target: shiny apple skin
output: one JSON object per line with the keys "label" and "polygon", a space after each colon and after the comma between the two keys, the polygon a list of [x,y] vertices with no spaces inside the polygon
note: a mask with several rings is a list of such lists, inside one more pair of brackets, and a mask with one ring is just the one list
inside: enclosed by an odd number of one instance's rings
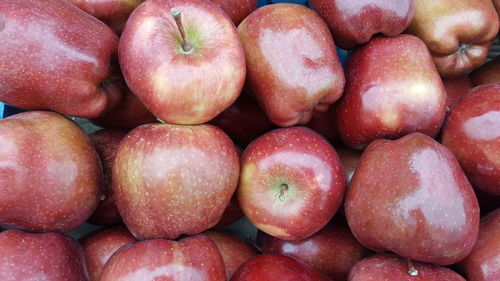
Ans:
{"label": "shiny apple skin", "polygon": [[355,1],[349,0],[310,0],[309,4],[315,9],[328,25],[336,44],[343,49],[352,49],[359,45],[365,44],[376,34],[383,34],[388,37],[399,35],[408,27],[413,17],[415,8],[412,0],[359,0]]}
{"label": "shiny apple skin", "polygon": [[246,18],[238,27],[238,31],[245,53],[248,73],[247,82],[251,94],[256,98],[270,120],[275,124],[282,127],[286,127],[298,124],[302,125],[309,122],[314,112],[323,112],[328,110],[329,106],[341,96],[345,81],[343,70],[337,56],[334,42],[326,24],[315,12],[301,5],[282,3],[269,5],[259,8]]}
{"label": "shiny apple skin", "polygon": [[238,153],[230,138],[221,130],[211,125],[201,125],[191,126],[164,124],[145,124],[131,131],[121,143],[114,162],[112,173],[113,188],[118,208],[127,227],[135,237],[142,239],[165,238],[173,239],[183,234],[197,234],[213,226],[219,221],[237,186],[240,168]]}
{"label": "shiny apple skin", "polygon": [[250,14],[257,9],[258,0],[209,0],[219,6],[231,19],[236,26],[237,26]]}
{"label": "shiny apple skin", "polygon": [[68,232],[86,221],[96,208],[102,184],[102,170],[98,155],[86,133],[75,123],[63,116],[56,113],[40,111],[31,111],[13,115],[0,121],[0,196],[2,204],[0,204],[0,227],[21,229],[36,232]]}
{"label": "shiny apple skin", "polygon": [[[131,90],[135,93],[151,113],[164,122],[179,124],[201,124],[210,120],[227,108],[235,101],[243,88],[246,72],[244,53],[235,26],[224,12],[214,4],[208,1],[192,0],[148,0],[138,7],[129,18],[121,37],[119,47],[119,61],[126,81]],[[182,14],[182,22],[186,29],[187,38],[192,48],[189,53],[183,52],[179,32],[171,13],[171,8],[177,8]]]}
{"label": "shiny apple skin", "polygon": [[215,243],[221,254],[224,261],[226,275],[227,281],[241,265],[258,254],[258,251],[253,247],[228,233],[221,231],[214,230],[210,230],[202,233],[207,236]]}
{"label": "shiny apple skin", "polygon": [[408,272],[411,267],[410,266],[408,260],[392,254],[379,254],[368,258],[367,258],[357,263],[351,271],[349,275],[348,281],[366,281],[373,280],[396,281],[467,281],[457,273],[447,268],[439,266],[412,261],[411,263],[418,272],[418,276],[411,276]]}
{"label": "shiny apple skin", "polygon": [[17,230],[8,230],[0,233],[0,280],[5,281],[39,280],[48,281],[85,281],[89,280],[82,249],[74,239],[57,233],[33,234],[24,232]]}
{"label": "shiny apple skin", "polygon": [[348,58],[346,68],[346,74],[347,80],[344,95],[337,105],[336,110],[337,125],[341,139],[348,145],[357,149],[361,149],[375,139],[384,138],[398,138],[413,132],[420,132],[434,137],[439,131],[445,116],[445,90],[441,79],[436,71],[428,50],[423,42],[414,36],[405,34],[390,38],[380,37],[375,37],[367,44],[353,51]]}
{"label": "shiny apple skin", "polygon": [[173,281],[185,281],[189,280],[204,281],[225,281],[224,263],[221,255],[214,242],[204,235],[198,235],[185,238],[179,241],[174,241],[163,239],[158,239],[142,241],[134,244],[122,247],[110,257],[103,270],[100,281],[154,281],[158,280]]}
{"label": "shiny apple skin", "polygon": [[258,255],[241,266],[236,272],[231,279],[231,281],[253,281],[276,280],[299,281],[326,281],[330,280],[310,267],[290,257],[281,255]]}
{"label": "shiny apple skin", "polygon": [[333,280],[346,280],[350,269],[359,261],[370,255],[371,251],[361,245],[354,237],[350,231],[346,226],[334,225],[330,223],[318,232],[307,238],[300,240],[289,241],[276,238],[259,231],[257,237],[257,243],[261,248],[263,254],[279,254],[292,257],[307,264],[327,277]]}
{"label": "shiny apple skin", "polygon": [[[345,177],[339,157],[329,143],[321,136],[308,128],[302,127],[287,128],[277,129],[265,134],[254,141],[244,150],[241,160],[241,169],[240,183],[238,187],[238,199],[242,210],[245,215],[256,227],[270,235],[287,240],[303,239],[318,231],[328,223],[340,206],[345,189]],[[286,190],[280,190],[283,184],[287,185]]]}
{"label": "shiny apple skin", "polygon": [[446,93],[446,111],[449,113],[460,101],[463,97],[467,95],[469,91],[474,87],[471,80],[467,74],[458,76],[445,78],[442,79],[445,87]]}
{"label": "shiny apple skin", "polygon": [[80,239],[79,242],[83,250],[87,267],[91,281],[99,281],[104,265],[114,252],[123,246],[136,242],[137,240],[125,227],[120,226],[96,231]]}
{"label": "shiny apple skin", "polygon": [[[486,58],[492,42],[499,30],[499,19],[491,0],[415,0],[415,14],[412,22],[406,32],[416,35],[425,42],[431,53],[438,71],[443,76],[455,76],[466,73],[480,66]],[[461,44],[469,44],[461,50]]]}
{"label": "shiny apple skin", "polygon": [[442,143],[453,152],[469,179],[474,188],[479,189],[492,195],[500,195],[500,84],[489,84],[476,87],[453,109],[448,118],[443,131]]}
{"label": "shiny apple skin", "polygon": [[33,110],[52,110],[63,114],[88,118],[95,118],[119,103],[121,94],[118,87],[106,81],[111,73],[110,62],[117,50],[118,36],[106,25],[65,1],[54,0],[36,1],[14,0],[1,0],[0,5],[0,40],[2,44],[0,53],[0,101],[19,108]]}
{"label": "shiny apple skin", "polygon": [[145,0],[67,0],[86,12],[107,24],[107,25],[113,29],[113,31],[119,35],[122,31],[125,24],[129,16],[136,7],[141,4]]}
{"label": "shiny apple skin", "polygon": [[345,211],[349,227],[358,241],[365,246],[376,251],[389,250],[403,257],[425,262],[448,265],[458,262],[467,256],[477,239],[479,223],[479,208],[477,199],[472,188],[458,162],[450,151],[433,139],[420,133],[414,133],[397,140],[377,140],[371,143],[363,153],[360,163],[351,181],[345,201]]}
{"label": "shiny apple skin", "polygon": [[485,63],[478,68],[473,71],[469,74],[473,84],[476,86],[487,84],[500,83],[500,56],[498,56]]}
{"label": "shiny apple skin", "polygon": [[495,281],[500,280],[500,265],[498,261],[500,254],[500,208],[481,218],[478,240],[471,252],[464,260],[459,263],[460,268],[466,273],[467,279],[469,281]]}

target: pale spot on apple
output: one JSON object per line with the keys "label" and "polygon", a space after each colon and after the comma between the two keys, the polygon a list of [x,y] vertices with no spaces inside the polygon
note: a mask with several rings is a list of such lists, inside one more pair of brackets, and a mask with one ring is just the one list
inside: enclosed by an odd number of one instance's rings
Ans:
{"label": "pale spot on apple", "polygon": [[463,126],[464,131],[470,139],[473,139],[486,141],[495,139],[500,137],[500,127],[497,120],[500,120],[500,111],[489,111],[482,115],[468,119]]}
{"label": "pale spot on apple", "polygon": [[284,229],[277,226],[271,225],[269,224],[257,223],[255,224],[257,228],[265,232],[273,235],[273,236],[282,238],[290,237],[290,234]]}

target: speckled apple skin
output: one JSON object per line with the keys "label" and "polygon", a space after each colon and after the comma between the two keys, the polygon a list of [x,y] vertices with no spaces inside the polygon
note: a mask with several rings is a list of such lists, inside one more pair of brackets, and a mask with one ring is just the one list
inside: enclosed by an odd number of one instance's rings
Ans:
{"label": "speckled apple skin", "polygon": [[419,39],[411,35],[400,35],[392,38],[375,37],[367,44],[353,51],[348,58],[346,68],[346,75],[347,79],[345,92],[336,109],[337,124],[341,139],[348,145],[357,149],[361,149],[375,139],[384,138],[398,138],[413,132],[420,132],[434,137],[439,131],[445,116],[445,89],[424,43]]}
{"label": "speckled apple skin", "polygon": [[354,266],[349,275],[348,281],[373,281],[377,280],[392,281],[467,281],[457,273],[447,268],[429,264],[414,261],[410,264],[418,271],[418,276],[410,276],[408,272],[411,267],[410,266],[407,259],[402,258],[392,254],[380,254],[367,258],[359,262]]}
{"label": "speckled apple skin", "polygon": [[90,281],[99,281],[104,266],[113,253],[123,246],[136,242],[137,240],[124,226],[117,226],[110,228],[96,231],[80,239],[79,242],[82,248],[85,257],[86,263],[90,278]]}
{"label": "speckled apple skin", "polygon": [[102,169],[100,164],[99,157],[87,135],[77,124],[57,113],[38,111],[31,111],[14,115],[0,121],[0,226],[6,228],[15,228],[38,232],[67,232],[84,223],[96,208],[102,183]]}
{"label": "speckled apple skin", "polygon": [[458,162],[449,150],[431,138],[420,133],[414,133],[397,140],[376,140],[367,147],[362,156],[361,161],[350,183],[345,202],[345,213],[350,228],[357,240],[365,246],[379,252],[388,250],[407,258],[442,265],[450,265],[463,259],[471,250],[477,238],[479,225],[479,208],[477,199],[472,188]]}
{"label": "speckled apple skin", "polygon": [[471,80],[467,74],[458,76],[445,78],[442,79],[446,92],[446,112],[448,113],[459,103],[461,99],[467,95],[469,91],[474,87]]}
{"label": "speckled apple skin", "polygon": [[199,125],[193,126],[162,124],[147,124],[132,130],[121,143],[114,162],[112,173],[113,188],[118,208],[123,220],[132,234],[140,239],[165,238],[176,238],[183,234],[196,234],[214,226],[218,222],[237,187],[240,168],[239,158],[235,147],[230,139],[223,131],[212,125]]}
{"label": "speckled apple skin", "polygon": [[414,11],[414,7],[413,0],[358,0],[354,1],[350,0],[310,0],[309,3],[313,9],[315,9],[328,25],[336,44],[343,49],[352,49],[357,46],[368,42],[374,35],[379,33],[388,36],[395,36],[403,32],[409,25],[413,17]]}
{"label": "speckled apple skin", "polygon": [[40,281],[88,281],[89,279],[82,250],[78,243],[72,238],[55,233],[39,234],[33,234],[15,230],[8,230],[0,233],[0,280],[5,281],[33,280]]}
{"label": "speckled apple skin", "polygon": [[221,255],[214,242],[204,235],[198,235],[196,236],[188,237],[178,241],[174,241],[163,239],[158,239],[143,241],[123,247],[113,254],[106,264],[103,270],[100,281],[150,281],[157,280],[180,281],[194,280],[199,281],[225,281],[225,274],[224,263]]}
{"label": "speckled apple skin", "polygon": [[236,26],[237,26],[250,14],[257,9],[258,0],[209,0],[219,6],[231,19]]}
{"label": "speckled apple skin", "polygon": [[498,261],[500,258],[500,208],[481,218],[478,240],[471,252],[464,260],[459,263],[460,268],[466,273],[467,279],[469,281],[495,281],[500,280],[500,265]]}
{"label": "speckled apple skin", "polygon": [[[244,151],[242,157],[242,170],[237,194],[241,209],[247,218],[259,229],[273,236],[283,239],[290,240],[303,239],[318,231],[328,223],[340,206],[345,189],[345,177],[339,157],[329,143],[321,136],[308,128],[302,127],[292,127],[274,130],[261,136],[250,144]],[[287,184],[288,188],[280,197],[280,188],[281,184]]]}
{"label": "speckled apple skin", "polygon": [[[423,40],[431,52],[434,61],[438,71],[442,76],[454,76],[466,73],[476,68],[482,64],[486,58],[493,40],[497,34],[499,29],[499,19],[491,0],[414,0],[415,6],[415,14],[411,23],[406,32],[417,36]],[[459,43],[464,43],[469,44],[469,47],[459,52]]]}
{"label": "speckled apple skin", "polygon": [[477,87],[470,91],[468,95],[453,109],[449,116],[443,129],[442,144],[449,148],[452,153],[456,156],[474,188],[479,189],[493,195],[500,195],[500,84],[490,84]]}
{"label": "speckled apple skin", "polygon": [[[129,18],[121,37],[119,47],[119,60],[124,77],[129,87],[139,98],[150,112],[165,122],[179,124],[202,124],[212,119],[228,107],[236,100],[242,89],[246,73],[244,53],[234,25],[228,16],[218,7],[209,1],[197,0],[149,0],[137,7]],[[182,21],[192,48],[188,54],[182,51],[179,32],[171,13],[171,8],[176,8],[182,13]]]}
{"label": "speckled apple skin", "polygon": [[247,77],[247,82],[251,94],[256,97],[271,122],[279,126],[286,127],[298,124],[303,125],[310,121],[315,111],[324,112],[328,110],[329,106],[341,96],[345,81],[344,73],[336,53],[335,45],[327,26],[317,13],[306,7],[294,4],[282,3],[261,7],[248,16],[238,27],[238,31],[245,53],[248,72]]}
{"label": "speckled apple skin", "polygon": [[97,117],[117,104],[120,98],[120,89],[111,83],[105,82],[110,74],[110,61],[117,51],[118,37],[108,26],[65,1],[53,0],[30,1],[20,0],[1,0],[0,5],[0,40],[2,44],[0,51],[0,101],[20,108],[34,110],[34,109],[51,110],[68,115],[89,118]]}
{"label": "speckled apple skin", "polygon": [[483,84],[500,83],[500,56],[498,56],[485,63],[478,68],[473,71],[469,74],[473,84],[476,86],[483,85]]}

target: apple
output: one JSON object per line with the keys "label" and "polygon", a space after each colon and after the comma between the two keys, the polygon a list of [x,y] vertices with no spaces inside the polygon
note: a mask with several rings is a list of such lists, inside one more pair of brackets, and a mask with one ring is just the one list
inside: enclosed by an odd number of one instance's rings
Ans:
{"label": "apple", "polygon": [[334,143],[339,142],[338,135],[338,131],[336,127],[336,123],[334,113],[334,107],[330,107],[329,111],[323,112],[315,112],[312,117],[310,121],[305,125],[318,133],[327,139],[329,142]]}
{"label": "apple", "polygon": [[120,280],[135,281],[145,281],[168,280],[177,281],[190,280],[225,281],[225,275],[224,263],[221,254],[212,240],[204,235],[198,235],[175,241],[161,239],[147,240],[125,246],[121,248],[113,254],[105,265],[102,272],[100,281],[116,281]]}
{"label": "apple", "polygon": [[500,56],[498,56],[485,63],[470,73],[470,78],[475,86],[484,85],[482,84],[500,83]]}
{"label": "apple", "polygon": [[102,171],[98,155],[86,133],[74,122],[56,113],[40,111],[31,111],[13,115],[0,121],[0,196],[1,200],[0,209],[0,227],[9,228],[15,228],[37,232],[67,232],[75,228],[87,220],[97,206],[102,180]]}
{"label": "apple", "polygon": [[359,165],[362,153],[361,151],[357,150],[344,146],[339,146],[335,148],[340,158],[343,165],[345,176],[346,174],[346,182],[347,186],[348,186],[353,176],[356,169]]}
{"label": "apple", "polygon": [[119,47],[119,60],[124,77],[129,87],[139,98],[150,112],[158,118],[168,123],[185,124],[199,124],[209,121],[228,107],[236,100],[242,89],[246,73],[244,53],[234,25],[226,14],[214,4],[208,1],[190,0],[148,0],[138,7],[129,18],[121,37]]}
{"label": "apple", "polygon": [[104,229],[93,232],[81,238],[79,242],[83,250],[84,255],[90,278],[90,281],[99,281],[100,276],[105,264],[112,254],[123,246],[136,242],[137,240],[124,226],[117,226],[112,228]]}
{"label": "apple", "polygon": [[373,280],[396,281],[466,281],[465,279],[455,272],[450,269],[444,267],[412,261],[397,256],[392,254],[379,254],[368,258],[367,258],[359,262],[354,266],[349,275],[348,281],[366,281]]}
{"label": "apple", "polygon": [[176,238],[183,234],[197,234],[217,224],[237,187],[240,168],[238,153],[230,138],[221,130],[211,125],[197,125],[193,126],[164,124],[146,124],[132,130],[121,142],[113,164],[112,173],[113,188],[118,208],[127,227],[135,237],[142,239],[165,238]]}
{"label": "apple", "polygon": [[309,4],[316,10],[329,26],[336,44],[343,49],[352,49],[359,45],[366,44],[375,34],[382,34],[386,36],[395,36],[402,33],[409,25],[413,17],[414,11],[414,5],[413,0],[359,0],[355,1],[347,0],[310,0]]}
{"label": "apple", "polygon": [[235,222],[239,220],[244,216],[239,205],[238,200],[236,194],[233,194],[221,217],[219,221],[214,227],[215,228],[222,228],[234,223]]}
{"label": "apple", "polygon": [[499,19],[491,0],[414,0],[415,6],[415,14],[411,23],[406,32],[416,35],[425,42],[431,53],[438,71],[443,76],[455,76],[466,73],[480,66],[486,58],[492,42],[499,30]]}
{"label": "apple", "polygon": [[82,249],[74,239],[57,233],[35,234],[28,233],[17,230],[8,230],[0,233],[0,280],[5,281],[22,281],[26,280],[41,281],[89,281]]}
{"label": "apple", "polygon": [[112,28],[117,34],[121,34],[124,26],[129,16],[136,7],[145,0],[67,0],[86,12],[102,21]]}
{"label": "apple", "polygon": [[489,84],[476,87],[471,90],[467,96],[452,110],[443,129],[442,144],[449,148],[457,158],[470,181],[473,187],[493,195],[500,196],[500,84]]}
{"label": "apple", "polygon": [[237,26],[251,13],[257,8],[258,0],[209,0],[219,6],[231,19],[236,26]]}
{"label": "apple", "polygon": [[500,280],[500,265],[498,261],[500,254],[500,208],[481,218],[478,240],[469,255],[464,260],[459,263],[460,268],[466,273],[467,279],[469,281],[491,281]]}
{"label": "apple", "polygon": [[429,136],[419,133],[413,133],[394,141],[388,140],[377,140],[371,143],[363,153],[360,163],[351,181],[345,200],[345,213],[350,228],[357,240],[366,247],[379,252],[388,250],[407,258],[442,265],[448,265],[458,262],[467,256],[477,239],[479,223],[479,205],[473,190],[458,162],[450,151]]}
{"label": "apple", "polygon": [[255,140],[245,149],[241,158],[241,173],[237,194],[241,209],[245,215],[258,229],[272,236],[287,240],[303,239],[318,231],[328,223],[340,206],[345,188],[345,177],[339,157],[329,143],[321,136],[308,128],[302,127],[291,127],[274,130],[263,135]]}
{"label": "apple", "polygon": [[479,203],[481,216],[483,216],[489,213],[498,208],[500,208],[500,195],[496,196],[487,193],[477,189],[476,188],[475,193],[476,195]]}
{"label": "apple", "polygon": [[247,281],[280,280],[288,280],[293,281],[297,280],[312,281],[328,281],[330,280],[310,267],[290,257],[282,255],[259,255],[245,263],[237,270],[231,279],[231,281]]}
{"label": "apple", "polygon": [[353,51],[347,59],[346,68],[347,83],[343,98],[337,103],[336,112],[336,119],[340,136],[344,143],[356,149],[362,149],[372,141],[381,138],[398,138],[413,132],[420,132],[434,137],[439,132],[445,116],[445,89],[432,61],[431,57],[424,43],[414,36],[405,34],[390,38],[380,37],[375,37],[367,44]]}
{"label": "apple", "polygon": [[238,31],[245,53],[248,71],[247,82],[251,94],[256,98],[268,117],[274,124],[284,127],[300,124],[305,124],[309,122],[314,112],[323,112],[328,110],[329,106],[341,96],[345,80],[343,71],[336,53],[335,45],[327,26],[317,13],[303,6],[294,4],[282,3],[261,7],[248,16],[238,27]]}
{"label": "apple", "polygon": [[465,95],[473,88],[472,82],[468,75],[464,74],[459,76],[444,78],[442,80],[445,87],[446,93],[446,110],[448,114]]}
{"label": "apple", "polygon": [[348,228],[345,226],[330,223],[318,232],[305,239],[289,241],[276,238],[259,231],[257,237],[257,243],[261,248],[263,254],[279,254],[289,256],[305,263],[333,280],[346,280],[350,270],[357,262],[370,255],[371,251],[362,246],[354,237]]}
{"label": "apple", "polygon": [[100,116],[119,102],[121,94],[119,88],[107,80],[111,72],[110,64],[117,51],[118,38],[114,32],[103,23],[87,14],[68,2],[57,0],[34,1],[16,0],[1,0],[0,5],[0,41],[3,45],[0,49],[0,102],[24,109],[32,110],[39,109],[56,111],[63,114],[88,118],[94,118]]}
{"label": "apple", "polygon": [[207,236],[215,243],[221,254],[225,265],[226,278],[229,280],[236,270],[244,263],[258,254],[257,250],[253,247],[233,236],[232,235],[222,231],[213,230],[209,230],[203,233]]}

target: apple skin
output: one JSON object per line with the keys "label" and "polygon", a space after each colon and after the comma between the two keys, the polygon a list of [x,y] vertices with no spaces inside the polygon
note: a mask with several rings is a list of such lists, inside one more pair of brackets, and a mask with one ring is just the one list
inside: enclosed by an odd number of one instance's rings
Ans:
{"label": "apple skin", "polygon": [[253,247],[233,236],[232,235],[222,231],[213,230],[209,230],[203,233],[203,234],[207,236],[215,243],[221,254],[224,261],[225,267],[226,277],[228,281],[236,270],[244,263],[258,254],[258,251]]}
{"label": "apple skin", "polygon": [[436,71],[428,50],[423,42],[414,36],[405,34],[390,38],[380,37],[375,37],[367,44],[353,51],[347,59],[346,70],[347,83],[343,98],[337,103],[336,112],[336,119],[340,136],[344,143],[356,149],[361,149],[374,140],[380,138],[398,138],[413,132],[421,132],[434,137],[439,132],[445,116],[445,90],[441,79]]}
{"label": "apple skin", "polygon": [[406,32],[417,36],[425,42],[431,53],[438,71],[443,76],[455,76],[466,73],[480,66],[486,58],[493,41],[499,30],[499,19],[491,0],[415,0],[415,14],[411,23]]}
{"label": "apple skin", "polygon": [[334,143],[340,142],[338,135],[338,131],[336,127],[335,114],[333,105],[328,111],[324,112],[315,112],[312,117],[310,121],[305,125],[321,135],[326,138],[329,142]]}
{"label": "apple skin", "polygon": [[263,254],[279,254],[292,257],[307,264],[318,271],[333,280],[346,280],[350,270],[357,262],[370,255],[371,251],[361,245],[354,237],[350,231],[346,226],[334,225],[330,223],[318,232],[307,238],[300,240],[289,241],[276,238],[259,231],[257,237],[257,243],[261,248]]}
{"label": "apple skin", "polygon": [[498,56],[485,63],[478,68],[473,71],[469,74],[473,84],[476,86],[483,85],[483,84],[500,83],[500,56]]}
{"label": "apple skin", "polygon": [[17,230],[8,230],[0,233],[0,280],[5,281],[35,280],[52,281],[87,281],[89,279],[82,250],[78,243],[72,238],[57,233],[35,234],[28,233]]}
{"label": "apple skin", "polygon": [[100,276],[105,264],[112,254],[117,251],[121,247],[131,243],[137,242],[137,240],[124,226],[117,226],[111,228],[99,230],[81,238],[79,242],[82,248],[85,257],[86,263],[90,278],[90,281],[99,281]]}
{"label": "apple skin", "polygon": [[16,0],[1,0],[0,5],[0,40],[3,44],[0,53],[0,101],[19,108],[31,110],[50,110],[68,115],[89,118],[98,117],[118,103],[121,95],[119,88],[107,80],[111,72],[110,63],[117,50],[118,37],[108,26],[65,1],[55,0],[34,1]]}
{"label": "apple skin", "polygon": [[221,130],[211,125],[200,125],[192,126],[165,124],[145,124],[131,131],[122,141],[115,158],[112,173],[113,188],[118,208],[127,227],[135,237],[141,239],[168,238],[172,239],[184,234],[197,234],[217,224],[237,187],[240,168],[238,153],[230,138]]}
{"label": "apple skin", "polygon": [[247,17],[238,27],[238,31],[245,53],[248,73],[247,78],[247,84],[250,92],[257,100],[270,120],[275,124],[282,127],[286,127],[298,124],[302,125],[309,122],[314,112],[324,112],[328,110],[329,106],[341,96],[345,81],[344,74],[336,52],[335,45],[327,26],[317,13],[306,7],[294,4],[282,3],[269,5],[259,8]]}
{"label": "apple skin", "polygon": [[434,265],[411,261],[411,263],[418,272],[417,276],[411,276],[408,272],[411,267],[407,259],[402,258],[392,254],[379,254],[368,258],[367,258],[359,262],[354,266],[349,275],[348,281],[365,281],[374,280],[397,281],[467,281],[457,273],[447,268]]}
{"label": "apple skin", "polygon": [[361,151],[357,150],[344,146],[339,146],[335,148],[340,158],[343,165],[345,176],[346,174],[346,182],[347,186],[348,186],[353,176],[356,169],[359,165],[362,153]]}
{"label": "apple skin", "polygon": [[102,184],[102,170],[98,155],[86,133],[75,123],[61,115],[56,113],[40,111],[31,111],[13,115],[0,121],[0,197],[3,201],[0,205],[0,227],[7,228],[14,228],[37,232],[68,232],[86,221],[96,208]]}
{"label": "apple skin", "polygon": [[[242,89],[246,73],[244,53],[234,25],[226,14],[214,4],[208,1],[192,0],[149,0],[140,5],[129,18],[121,37],[119,47],[119,61],[127,84],[153,115],[165,122],[179,124],[201,124],[210,120],[227,108],[236,100]],[[182,13],[182,22],[186,29],[187,40],[193,46],[189,52],[183,51],[178,28],[170,12],[174,7]]]}
{"label": "apple skin", "polygon": [[500,250],[500,208],[481,218],[478,240],[471,252],[464,260],[459,263],[460,268],[466,273],[467,279],[469,281],[493,281],[500,280],[500,266],[498,261]]}
{"label": "apple skin", "polygon": [[179,241],[174,241],[163,239],[158,239],[142,241],[134,244],[130,244],[121,248],[113,254],[105,265],[101,275],[100,281],[153,281],[158,280],[181,281],[192,280],[221,281],[225,281],[225,274],[224,263],[221,254],[212,240],[203,235],[199,235],[185,238]]}
{"label": "apple skin", "polygon": [[442,144],[449,148],[458,160],[472,185],[475,188],[496,196],[500,195],[500,84],[488,84],[473,88],[469,93],[451,112],[443,129]]}
{"label": "apple skin", "polygon": [[231,279],[231,281],[252,281],[275,280],[300,281],[329,281],[329,279],[305,264],[287,256],[281,255],[259,255],[245,263],[237,270]]}
{"label": "apple skin", "polygon": [[383,34],[389,37],[401,34],[409,25],[413,17],[415,8],[412,0],[359,0],[355,1],[347,0],[310,0],[309,2],[312,8],[316,10],[328,25],[336,44],[343,49],[352,49],[359,45],[365,44],[376,34]]}
{"label": "apple skin", "polygon": [[442,265],[450,265],[463,259],[471,250],[477,238],[479,223],[479,208],[477,199],[472,188],[458,162],[450,151],[433,139],[421,133],[414,133],[397,140],[377,140],[371,143],[363,153],[360,163],[350,183],[345,201],[345,213],[350,228],[357,240],[365,246],[378,252],[388,250],[407,258]]}
{"label": "apple skin", "polygon": [[448,114],[459,102],[463,97],[467,95],[469,91],[474,87],[471,80],[468,75],[464,74],[459,76],[444,78],[442,80],[445,87],[446,93],[446,110]]}
{"label": "apple skin", "polygon": [[270,235],[287,240],[303,239],[318,231],[328,223],[340,206],[345,188],[345,177],[339,157],[329,143],[321,136],[308,128],[302,127],[291,127],[274,130],[263,135],[255,140],[244,150],[241,160],[241,174],[237,194],[241,209],[245,215],[257,228]]}
{"label": "apple skin", "polygon": [[105,23],[114,30],[113,31],[119,35],[122,31],[125,24],[129,16],[135,8],[141,4],[145,0],[67,0],[75,5],[84,11],[95,17]]}
{"label": "apple skin", "polygon": [[257,9],[258,0],[209,0],[221,8],[231,19],[236,26],[237,26],[250,14]]}
{"label": "apple skin", "polygon": [[226,206],[221,218],[218,223],[213,227],[215,228],[222,228],[227,226],[241,219],[244,215],[240,208],[236,194],[233,194],[230,201],[227,206]]}

